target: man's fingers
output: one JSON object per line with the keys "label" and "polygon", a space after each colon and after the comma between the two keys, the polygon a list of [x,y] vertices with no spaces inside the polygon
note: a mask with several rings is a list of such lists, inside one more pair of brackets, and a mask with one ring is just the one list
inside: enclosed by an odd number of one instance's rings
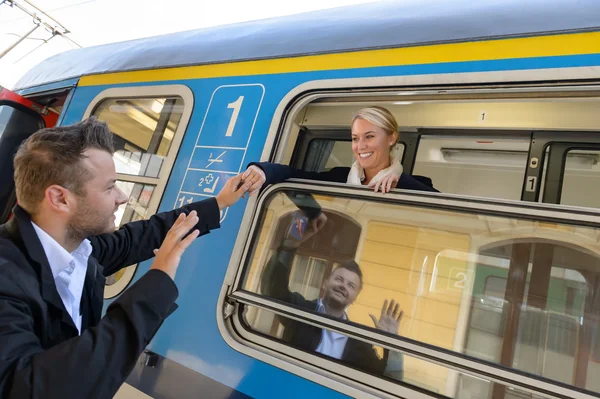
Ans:
{"label": "man's fingers", "polygon": [[392,299],[388,308],[387,314],[390,316],[394,315],[393,314],[393,310],[396,303],[394,299]]}
{"label": "man's fingers", "polygon": [[400,311],[399,314],[396,319],[399,323],[400,321],[401,320],[404,313],[403,311]]}
{"label": "man's fingers", "polygon": [[184,239],[176,245],[175,249],[178,250],[182,254],[189,246],[199,235],[199,231],[197,228]]}
{"label": "man's fingers", "polygon": [[397,316],[400,312],[400,307],[399,303],[396,303],[392,316],[395,318],[397,318]]}
{"label": "man's fingers", "polygon": [[377,326],[378,328],[378,321],[376,317],[374,315],[370,314],[369,315],[373,321],[373,322],[376,328]]}
{"label": "man's fingers", "polygon": [[178,219],[169,232],[175,237],[173,237],[177,242],[181,239],[198,223],[199,219],[197,216],[197,212],[195,210],[190,212],[190,214],[184,217],[180,221],[178,217]]}
{"label": "man's fingers", "polygon": [[185,251],[189,246],[199,235],[199,231],[197,228],[184,239],[175,245],[168,255],[170,260],[170,261],[174,261],[179,262],[179,260]]}
{"label": "man's fingers", "polygon": [[381,315],[380,319],[384,317],[387,312],[388,300],[386,299],[385,298],[384,303],[381,311]]}
{"label": "man's fingers", "polygon": [[178,230],[182,225],[188,217],[190,215],[186,215],[185,212],[181,212],[174,223],[169,230],[165,239],[174,235],[176,236]]}

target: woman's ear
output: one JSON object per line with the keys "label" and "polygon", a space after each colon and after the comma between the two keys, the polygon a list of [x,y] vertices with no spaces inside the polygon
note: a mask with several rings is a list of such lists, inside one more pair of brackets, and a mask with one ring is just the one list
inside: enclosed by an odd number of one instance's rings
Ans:
{"label": "woman's ear", "polygon": [[399,136],[398,132],[395,132],[391,135],[389,135],[389,139],[390,147],[391,147],[395,146],[398,142]]}

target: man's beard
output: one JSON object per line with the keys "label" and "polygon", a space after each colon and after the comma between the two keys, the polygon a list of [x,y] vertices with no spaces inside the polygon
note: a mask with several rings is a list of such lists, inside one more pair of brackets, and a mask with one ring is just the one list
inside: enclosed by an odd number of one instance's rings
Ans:
{"label": "man's beard", "polygon": [[68,239],[74,242],[79,242],[89,237],[111,232],[113,231],[114,226],[111,228],[110,220],[113,214],[107,215],[102,214],[91,207],[80,207],[68,223],[67,230]]}
{"label": "man's beard", "polygon": [[333,309],[338,310],[343,310],[347,307],[347,303],[346,302],[342,302],[328,292],[326,292],[324,296],[324,301],[326,302],[327,306]]}

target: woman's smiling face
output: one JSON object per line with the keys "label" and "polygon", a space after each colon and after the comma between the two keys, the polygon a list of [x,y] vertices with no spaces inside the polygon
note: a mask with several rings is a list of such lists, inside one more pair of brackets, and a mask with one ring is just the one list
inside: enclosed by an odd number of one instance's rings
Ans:
{"label": "woman's smiling face", "polygon": [[352,150],[360,166],[364,169],[376,173],[390,166],[390,148],[396,141],[395,135],[388,135],[385,130],[363,119],[357,118],[352,125]]}

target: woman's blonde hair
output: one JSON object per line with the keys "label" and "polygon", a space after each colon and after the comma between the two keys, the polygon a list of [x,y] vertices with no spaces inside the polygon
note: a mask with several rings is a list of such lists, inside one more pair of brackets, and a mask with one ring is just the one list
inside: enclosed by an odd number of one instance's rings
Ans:
{"label": "woman's blonde hair", "polygon": [[390,136],[396,134],[396,140],[390,148],[391,152],[399,140],[398,125],[396,119],[388,109],[378,106],[374,106],[361,109],[353,116],[351,127],[357,119],[363,119],[382,129]]}

